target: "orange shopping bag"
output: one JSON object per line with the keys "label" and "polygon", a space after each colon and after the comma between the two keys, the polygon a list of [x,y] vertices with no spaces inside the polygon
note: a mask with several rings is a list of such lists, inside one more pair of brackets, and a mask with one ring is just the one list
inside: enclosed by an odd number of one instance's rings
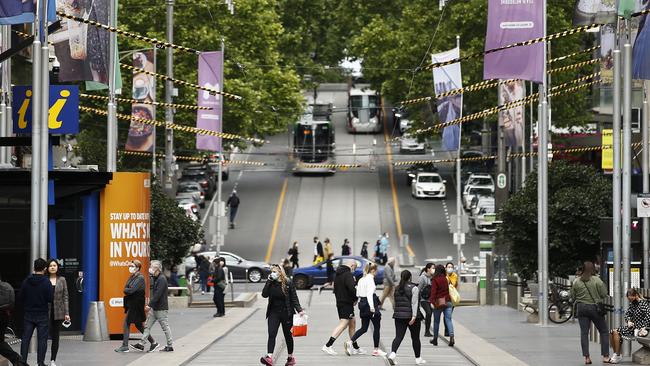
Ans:
{"label": "orange shopping bag", "polygon": [[294,314],[293,318],[293,322],[292,333],[293,337],[299,337],[306,336],[307,334],[307,330],[308,324],[307,326],[308,319],[307,315],[304,315]]}

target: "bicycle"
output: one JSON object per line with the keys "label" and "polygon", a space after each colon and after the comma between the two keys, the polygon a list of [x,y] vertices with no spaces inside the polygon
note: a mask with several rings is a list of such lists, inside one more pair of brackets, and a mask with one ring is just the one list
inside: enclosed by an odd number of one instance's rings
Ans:
{"label": "bicycle", "polygon": [[558,324],[562,324],[571,319],[574,315],[574,304],[570,299],[570,295],[567,287],[554,283],[549,286],[549,300],[548,317],[551,322]]}

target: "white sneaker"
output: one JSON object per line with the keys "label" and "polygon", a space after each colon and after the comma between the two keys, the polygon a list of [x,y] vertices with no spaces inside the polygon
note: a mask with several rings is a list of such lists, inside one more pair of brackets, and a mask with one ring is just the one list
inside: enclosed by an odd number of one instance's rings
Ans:
{"label": "white sneaker", "polygon": [[51,361],[49,365],[52,366],[56,366],[56,365],[55,361]]}
{"label": "white sneaker", "polygon": [[623,359],[621,355],[614,353],[612,357],[610,359],[610,363],[614,364],[618,364]]}
{"label": "white sneaker", "polygon": [[347,356],[351,356],[353,353],[352,349],[353,350],[354,349],[352,345],[352,341],[348,341],[344,343],[344,349]]}
{"label": "white sneaker", "polygon": [[421,358],[416,358],[415,362],[417,366],[418,365],[421,365],[426,364],[426,360],[425,360],[420,357]]}
{"label": "white sneaker", "polygon": [[374,349],[371,355],[373,356],[384,357],[388,354],[387,353],[379,349]]}
{"label": "white sneaker", "polygon": [[391,352],[387,357],[387,359],[390,365],[392,365],[392,366],[397,364],[395,360],[396,356],[396,354],[395,352]]}
{"label": "white sneaker", "polygon": [[333,356],[337,355],[337,352],[331,346],[329,347],[325,345],[320,349],[323,351],[323,352]]}
{"label": "white sneaker", "polygon": [[352,353],[354,355],[366,355],[367,353],[368,352],[361,348],[357,349],[352,348],[351,354]]}

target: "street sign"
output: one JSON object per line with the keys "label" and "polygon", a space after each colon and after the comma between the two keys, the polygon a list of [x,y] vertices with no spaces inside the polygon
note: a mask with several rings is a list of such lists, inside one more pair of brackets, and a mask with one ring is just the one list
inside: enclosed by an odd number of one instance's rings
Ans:
{"label": "street sign", "polygon": [[[466,215],[462,215],[461,218],[461,232],[464,233],[468,233],[469,231],[469,217]],[[450,217],[450,221],[449,230],[452,234],[457,232],[458,231],[457,224],[457,215],[451,215]]]}
{"label": "street sign", "polygon": [[453,233],[453,244],[456,245],[464,245],[465,243],[465,233]]}
{"label": "street sign", "polygon": [[500,173],[497,177],[497,185],[499,189],[505,189],[507,184],[507,179],[505,174],[504,173]]}
{"label": "street sign", "polygon": [[637,197],[637,217],[650,217],[650,194],[638,194]]}

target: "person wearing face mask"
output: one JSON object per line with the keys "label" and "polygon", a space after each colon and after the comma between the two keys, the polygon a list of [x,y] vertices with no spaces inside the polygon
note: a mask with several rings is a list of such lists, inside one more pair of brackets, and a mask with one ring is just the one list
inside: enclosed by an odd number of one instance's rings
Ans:
{"label": "person wearing face mask", "polygon": [[[448,262],[445,267],[448,281],[453,287],[458,288],[458,276],[454,271],[454,265],[452,262]],[[443,322],[444,328],[444,333],[445,337],[448,337],[449,335],[446,322]],[[455,308],[455,307],[452,302],[452,310],[451,308],[452,315]]]}
{"label": "person wearing face mask", "polygon": [[420,304],[425,313],[425,330],[424,337],[432,337],[431,331],[432,311],[431,307],[429,303],[429,298],[431,291],[431,281],[435,268],[435,263],[427,263],[425,267],[423,267],[418,280],[418,288],[420,299]]}
{"label": "person wearing face mask", "polygon": [[280,326],[284,335],[288,356],[285,366],[293,366],[297,363],[293,355],[294,347],[293,337],[291,331],[293,323],[293,316],[296,312],[304,316],[304,311],[301,306],[298,299],[295,286],[287,277],[281,266],[275,264],[271,266],[271,272],[262,291],[262,298],[268,298],[268,304],[266,314],[268,329],[267,354],[260,358],[260,362],[264,365],[273,366],[273,356],[277,334]]}
{"label": "person wearing face mask", "polygon": [[623,326],[613,330],[610,334],[610,343],[614,352],[613,356],[609,359],[610,363],[619,363],[622,359],[621,352],[621,348],[623,340],[635,340],[637,331],[639,336],[647,336],[648,332],[646,328],[650,327],[650,304],[647,300],[643,299],[636,289],[631,288],[627,290],[626,295],[630,304],[625,314]]}
{"label": "person wearing face mask", "polygon": [[171,330],[169,326],[168,315],[168,285],[166,277],[162,273],[162,265],[160,261],[155,260],[150,263],[149,273],[151,277],[150,296],[149,305],[144,307],[147,314],[147,318],[144,331],[140,342],[131,348],[141,351],[145,351],[145,340],[149,340],[150,346],[148,351],[152,352],[159,348],[159,344],[150,336],[151,329],[156,322],[159,323],[165,335],[167,344],[161,351],[166,352],[171,352],[173,351]]}
{"label": "person wearing face mask", "polygon": [[[145,308],[145,296],[146,282],[144,277],[140,272],[142,265],[140,261],[136,259],[129,264],[128,269],[130,275],[125,285],[124,290],[123,304],[125,315],[123,331],[123,341],[121,346],[115,350],[115,352],[124,353],[129,352],[130,325],[132,324],[143,334],[144,330],[143,324],[146,319]],[[150,335],[148,339],[151,344],[156,343]]]}
{"label": "person wearing face mask", "polygon": [[354,344],[360,337],[368,331],[371,321],[373,325],[373,341],[374,349],[371,355],[378,357],[385,357],[387,353],[379,348],[381,321],[381,315],[379,307],[379,299],[375,292],[376,290],[375,278],[378,269],[377,264],[371,262],[366,264],[364,271],[364,275],[358,282],[356,292],[358,299],[358,307],[362,324],[350,340],[344,344],[346,353],[349,357],[356,353],[353,350]]}

